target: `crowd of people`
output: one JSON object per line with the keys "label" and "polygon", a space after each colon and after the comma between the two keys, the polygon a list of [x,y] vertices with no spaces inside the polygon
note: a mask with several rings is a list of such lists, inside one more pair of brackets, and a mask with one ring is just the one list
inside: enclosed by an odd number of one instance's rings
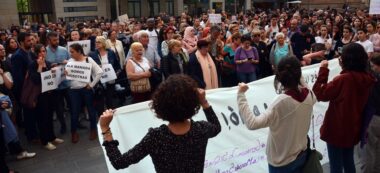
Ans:
{"label": "crowd of people", "polygon": [[[327,144],[331,173],[356,172],[353,160],[354,149],[364,132],[367,154],[364,170],[369,173],[378,170],[380,155],[379,105],[380,39],[380,19],[364,10],[334,9],[327,8],[314,10],[296,9],[257,10],[233,15],[221,12],[221,24],[208,19],[207,13],[195,17],[183,13],[178,17],[169,16],[163,13],[156,17],[115,21],[101,19],[71,23],[26,24],[20,28],[15,26],[0,31],[0,94],[4,96],[0,109],[4,128],[0,128],[0,152],[1,172],[10,172],[3,158],[7,149],[10,154],[17,154],[18,159],[34,157],[36,153],[27,152],[21,146],[16,127],[23,128],[28,141],[41,143],[47,150],[53,150],[64,141],[54,135],[53,118],[55,113],[60,125],[60,134],[66,134],[65,110],[70,110],[71,143],[79,142],[78,128],[87,128],[81,123],[82,115],[90,121],[90,140],[98,139],[96,125],[99,118],[107,154],[115,168],[124,168],[140,160],[147,155],[151,155],[157,172],[185,172],[189,170],[202,173],[207,140],[220,132],[221,128],[216,116],[206,99],[203,90],[240,85],[237,97],[240,113],[249,129],[271,127],[267,153],[270,172],[298,172],[307,159],[307,138],[313,106],[316,101],[330,101],[321,130],[321,137]],[[122,156],[117,149],[118,142],[113,139],[109,124],[112,119],[113,109],[125,105],[127,96],[131,96],[134,104],[152,99],[151,107],[160,118],[170,123],[149,131],[141,143]],[[24,88],[41,88],[41,74],[71,62],[89,63],[91,67],[91,82],[65,80],[54,90],[42,93],[38,92],[32,103],[26,104],[23,95]],[[250,111],[244,94],[248,89],[247,83],[275,74],[275,89],[281,94],[265,114],[255,117]],[[303,84],[301,67],[321,62],[318,78],[312,90]],[[328,60],[338,58],[343,70],[339,76],[328,82]],[[117,76],[115,80],[101,83],[102,66],[111,64]],[[201,106],[204,110],[209,123],[189,121],[197,112]],[[81,44],[68,44],[80,40],[90,40],[90,53],[86,54]],[[364,110],[370,110],[367,122],[362,119]]]}

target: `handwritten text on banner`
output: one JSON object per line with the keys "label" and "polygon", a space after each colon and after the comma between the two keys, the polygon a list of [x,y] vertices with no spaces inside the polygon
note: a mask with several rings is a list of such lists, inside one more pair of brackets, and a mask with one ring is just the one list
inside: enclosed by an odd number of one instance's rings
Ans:
{"label": "handwritten text on banner", "polygon": [[[268,172],[268,165],[265,153],[269,129],[267,128],[252,131],[247,129],[241,119],[238,113],[237,101],[237,87],[225,88],[207,91],[207,99],[212,106],[217,115],[222,127],[221,133],[217,136],[209,140],[205,159],[204,170],[205,173],[231,173],[235,172],[244,173],[263,173]],[[149,109],[148,102],[122,107],[118,109],[111,124],[112,133],[114,138],[120,142],[119,148],[123,154],[139,142],[145,135],[150,127],[157,127],[165,123],[154,116],[153,112]],[[273,76],[256,81],[249,84],[250,88],[246,93],[248,101],[255,115],[258,116],[267,109],[277,95],[273,86]],[[323,164],[328,162],[326,144],[319,137],[319,129],[322,124],[328,104],[319,102],[314,107],[314,123],[316,148],[325,156],[321,163]],[[122,172],[133,172],[137,173],[154,172],[154,167],[151,159],[149,156],[124,170],[116,171],[110,163],[108,158],[105,155],[109,173]],[[319,70],[319,64],[303,68],[303,75],[307,84],[311,87],[314,83]],[[332,80],[341,70],[336,59],[330,62],[330,74],[329,79]],[[205,120],[204,112],[200,111],[199,114],[193,117],[194,120]],[[309,132],[309,136],[312,136],[312,126]],[[98,140],[103,141],[100,134]]]}

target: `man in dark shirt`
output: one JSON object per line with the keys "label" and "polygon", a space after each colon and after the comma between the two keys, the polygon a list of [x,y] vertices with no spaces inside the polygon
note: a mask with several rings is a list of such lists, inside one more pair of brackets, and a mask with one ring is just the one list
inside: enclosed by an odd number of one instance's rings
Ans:
{"label": "man in dark shirt", "polygon": [[[16,102],[20,105],[20,109],[16,111],[16,115],[18,120],[21,120],[22,114],[21,115],[22,106],[20,103],[21,94],[24,81],[29,65],[32,61],[32,55],[30,49],[31,51],[32,45],[32,38],[31,34],[22,32],[24,33],[19,34],[17,39],[20,45],[20,47],[11,58],[11,71],[14,83],[13,92],[16,99]],[[28,140],[32,140],[37,138],[36,126],[33,126],[32,123],[36,121],[34,120],[27,120],[33,116],[26,116],[25,114],[24,118],[26,125],[26,132]],[[23,111],[26,115],[30,113],[30,111],[25,110]],[[22,122],[18,122],[19,126]]]}
{"label": "man in dark shirt", "polygon": [[300,32],[296,32],[291,38],[291,43],[295,56],[300,60],[304,59],[303,58],[303,55],[310,53],[311,47],[312,44],[315,43],[315,39],[309,32],[309,27],[306,25],[302,25],[300,29]]}

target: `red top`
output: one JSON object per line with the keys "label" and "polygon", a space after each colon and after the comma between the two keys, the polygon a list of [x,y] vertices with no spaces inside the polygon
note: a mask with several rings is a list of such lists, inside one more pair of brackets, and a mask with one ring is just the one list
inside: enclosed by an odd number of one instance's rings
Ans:
{"label": "red top", "polygon": [[365,72],[347,71],[342,70],[341,74],[334,78],[331,82],[327,83],[328,79],[329,69],[321,66],[317,80],[313,87],[313,90],[316,96],[319,101],[330,101],[329,106],[326,112],[324,121],[320,130],[321,135],[321,139],[328,143],[337,147],[346,148],[352,147],[358,143],[360,139],[360,131],[362,123],[362,116],[364,107],[367,102],[370,90],[369,90],[373,85],[376,79],[370,74]]}

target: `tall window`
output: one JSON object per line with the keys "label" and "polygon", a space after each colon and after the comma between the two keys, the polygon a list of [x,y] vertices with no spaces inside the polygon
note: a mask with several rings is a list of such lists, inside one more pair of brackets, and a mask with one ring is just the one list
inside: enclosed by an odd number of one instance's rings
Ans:
{"label": "tall window", "polygon": [[153,15],[155,16],[159,15],[160,11],[160,5],[159,0],[152,0],[153,2]]}
{"label": "tall window", "polygon": [[139,0],[129,0],[128,3],[128,16],[131,17],[140,17],[141,15],[141,1]]}
{"label": "tall window", "polygon": [[167,13],[170,15],[174,15],[174,1],[172,0],[168,0],[166,1]]}

